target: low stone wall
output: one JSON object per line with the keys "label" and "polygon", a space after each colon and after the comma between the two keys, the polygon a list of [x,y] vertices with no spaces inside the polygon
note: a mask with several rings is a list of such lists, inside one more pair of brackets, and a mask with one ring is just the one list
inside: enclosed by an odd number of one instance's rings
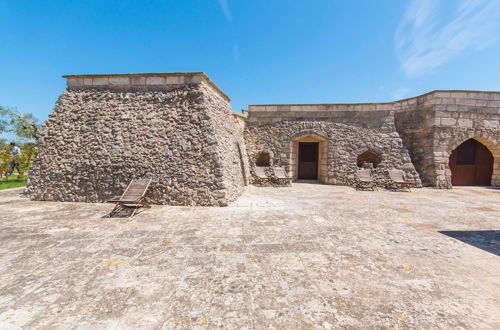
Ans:
{"label": "low stone wall", "polygon": [[[148,89],[122,85],[117,88],[113,85],[96,88],[74,83],[87,81],[86,76],[68,78],[68,89],[59,97],[55,109],[44,126],[37,142],[38,155],[32,168],[28,194],[35,200],[102,202],[122,193],[127,184],[133,179],[143,177],[152,177],[153,181],[147,196],[148,202],[175,205],[226,205],[240,195],[245,184],[245,170],[240,164],[245,157],[242,135],[233,118],[227,97],[219,92],[204,78],[194,83],[198,76],[194,74],[189,84],[171,86],[163,85]],[[140,79],[147,82],[152,78],[163,78],[168,81],[169,76],[155,77],[133,75],[133,77],[111,77],[116,78]],[[238,150],[237,143],[241,144],[242,153]],[[94,85],[97,78],[91,78]]]}

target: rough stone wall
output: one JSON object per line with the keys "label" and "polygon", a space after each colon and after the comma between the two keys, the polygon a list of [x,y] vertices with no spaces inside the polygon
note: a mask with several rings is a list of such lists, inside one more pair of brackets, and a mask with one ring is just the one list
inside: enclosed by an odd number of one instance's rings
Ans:
{"label": "rough stone wall", "polygon": [[[240,196],[244,188],[248,183],[249,174],[248,158],[241,130],[236,120],[233,115],[230,105],[227,101],[215,93],[210,93],[208,89],[206,92],[207,97],[205,101],[208,107],[210,119],[214,128],[213,137],[216,141],[218,159],[217,167],[224,180],[221,185],[224,187],[224,194],[227,202],[233,201]],[[208,86],[203,88],[207,90]]]}
{"label": "rough stone wall", "polygon": [[426,125],[427,120],[433,116],[433,112],[423,108],[417,107],[409,111],[399,112],[395,113],[395,121],[397,130],[401,137],[404,145],[409,149],[409,154],[416,169],[419,174],[423,185],[427,186],[431,185],[430,173],[428,169],[434,166],[433,152],[434,152],[431,127]]}
{"label": "rough stone wall", "polygon": [[241,139],[237,128],[230,113],[228,104],[216,99],[221,99],[210,85],[198,84],[181,85],[173,89],[132,89],[122,86],[118,89],[107,86],[91,87],[70,86],[59,98],[53,112],[44,126],[37,142],[38,155],[32,168],[28,194],[35,200],[101,202],[121,194],[131,179],[149,176],[154,179],[146,197],[152,203],[176,205],[227,205],[228,201],[235,199],[242,191],[241,179],[235,170],[226,171],[227,159],[235,158],[235,147],[218,143],[219,137],[231,135],[234,130],[235,140]]}
{"label": "rough stone wall", "polygon": [[293,175],[293,140],[301,136],[311,135],[326,139],[327,147],[327,154],[326,158],[327,174],[323,181],[328,184],[351,185],[355,182],[355,173],[357,169],[357,156],[368,150],[376,151],[381,157],[381,162],[374,170],[374,175],[381,185],[389,184],[387,173],[388,169],[402,169],[409,180],[413,181],[413,186],[419,187],[421,182],[399,135],[395,130],[392,112],[372,112],[368,114],[360,112],[308,112],[308,119],[292,119],[293,113],[267,112],[250,111],[245,131],[245,137],[248,156],[253,167],[257,154],[262,151],[268,151],[272,157],[272,164],[276,166],[285,166],[289,174]]}
{"label": "rough stone wall", "polygon": [[439,188],[451,188],[451,172],[449,168],[449,157],[452,151],[462,143],[470,138],[474,138],[485,145],[492,152],[494,159],[493,174],[491,184],[500,187],[500,92],[480,92],[443,91],[439,92],[433,92],[419,98],[411,110],[396,113],[396,125],[405,143],[409,147],[413,162],[421,176],[423,182]]}

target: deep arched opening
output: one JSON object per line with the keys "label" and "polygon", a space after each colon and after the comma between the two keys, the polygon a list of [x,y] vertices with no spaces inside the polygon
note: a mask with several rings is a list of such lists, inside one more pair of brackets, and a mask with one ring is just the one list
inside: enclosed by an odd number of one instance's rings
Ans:
{"label": "deep arched opening", "polygon": [[449,167],[451,171],[451,181],[453,186],[466,185],[471,185],[486,186],[491,185],[493,170],[494,159],[492,154],[488,148],[478,141],[474,139],[469,139],[461,144],[454,150],[452,152],[449,158]]}
{"label": "deep arched opening", "polygon": [[379,164],[381,162],[381,158],[379,154],[371,150],[368,150],[358,155],[357,160],[357,166],[360,167],[371,167],[376,168]]}
{"label": "deep arched opening", "polygon": [[271,166],[271,158],[269,153],[263,151],[258,154],[256,161],[256,166],[263,167],[267,167]]}

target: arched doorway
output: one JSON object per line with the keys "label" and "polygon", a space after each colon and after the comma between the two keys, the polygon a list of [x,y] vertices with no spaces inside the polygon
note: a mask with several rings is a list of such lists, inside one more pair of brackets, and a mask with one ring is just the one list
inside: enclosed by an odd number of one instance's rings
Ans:
{"label": "arched doorway", "polygon": [[327,146],[328,142],[326,138],[310,131],[303,131],[292,137],[291,145],[291,160],[292,178],[295,180],[299,179],[312,180],[317,180],[320,182],[325,182],[327,177]]}
{"label": "arched doorway", "polygon": [[451,179],[452,185],[478,185],[487,186],[491,184],[494,160],[493,156],[486,146],[474,139],[469,139],[461,144],[454,150],[452,152],[449,158],[449,166],[452,175]]}

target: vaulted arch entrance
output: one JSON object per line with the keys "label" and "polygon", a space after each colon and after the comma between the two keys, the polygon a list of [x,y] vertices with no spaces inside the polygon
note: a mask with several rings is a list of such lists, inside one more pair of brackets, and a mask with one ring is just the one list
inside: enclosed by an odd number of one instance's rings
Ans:
{"label": "vaulted arch entrance", "polygon": [[327,146],[328,142],[326,138],[315,133],[306,131],[307,132],[302,132],[293,137],[291,142],[292,156],[291,162],[293,179],[316,180],[321,182],[325,182],[327,175]]}
{"label": "vaulted arch entrance", "polygon": [[454,150],[452,152],[449,159],[449,166],[452,175],[451,179],[452,185],[479,185],[486,186],[491,185],[493,171],[494,159],[493,155],[487,147],[475,139],[469,139],[461,144]]}

